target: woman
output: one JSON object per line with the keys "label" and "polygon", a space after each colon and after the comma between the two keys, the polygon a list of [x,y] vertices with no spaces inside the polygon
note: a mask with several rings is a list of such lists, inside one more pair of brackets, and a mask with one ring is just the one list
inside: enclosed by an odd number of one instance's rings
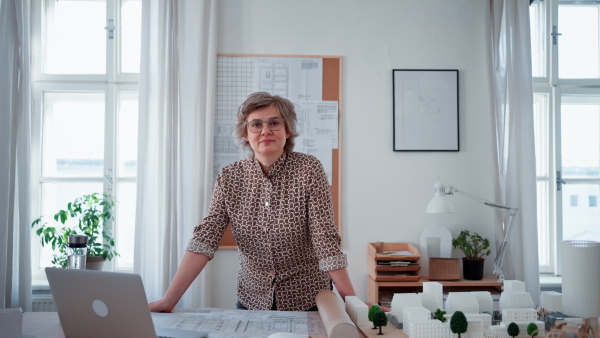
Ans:
{"label": "woman", "polygon": [[152,312],[171,312],[185,291],[215,253],[227,225],[231,222],[232,231],[239,249],[240,267],[238,275],[238,309],[265,310],[303,311],[316,309],[315,297],[320,290],[331,289],[332,280],[342,298],[356,294],[348,277],[346,255],[340,251],[340,237],[335,226],[329,185],[322,166],[314,156],[293,152],[294,139],[298,134],[295,129],[296,117],[293,104],[286,99],[263,92],[250,95],[238,110],[238,121],[234,133],[244,148],[253,152],[249,158],[224,167],[217,179],[208,216],[195,229],[179,268],[171,285],[162,299],[149,305]]}

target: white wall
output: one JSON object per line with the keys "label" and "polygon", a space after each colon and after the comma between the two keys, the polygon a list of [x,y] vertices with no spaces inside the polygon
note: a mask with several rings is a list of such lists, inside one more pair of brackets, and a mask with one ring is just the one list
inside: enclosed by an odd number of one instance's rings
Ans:
{"label": "white wall", "polygon": [[[423,228],[432,224],[445,225],[455,235],[463,229],[473,230],[488,238],[493,239],[492,224],[496,211],[460,196],[452,197],[458,212],[444,215],[425,214],[424,209],[432,194],[433,183],[439,178],[472,194],[494,200],[494,142],[487,53],[486,1],[476,0],[376,0],[220,0],[219,5],[218,52],[225,53],[300,55],[331,55],[343,57],[343,142],[342,215],[343,249],[348,255],[350,276],[359,297],[367,299],[367,243],[379,240],[387,242],[409,242],[418,246]],[[459,69],[460,152],[394,152],[392,145],[392,69]],[[233,308],[236,300],[237,251],[219,250],[208,271],[214,307]],[[486,272],[491,273],[493,256],[486,261]],[[452,257],[462,257],[456,250]]]}

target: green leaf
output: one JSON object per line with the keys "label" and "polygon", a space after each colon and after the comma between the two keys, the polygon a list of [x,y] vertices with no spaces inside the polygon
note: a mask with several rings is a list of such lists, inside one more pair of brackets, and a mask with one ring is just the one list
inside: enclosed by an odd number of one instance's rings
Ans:
{"label": "green leaf", "polygon": [[60,222],[63,224],[65,223],[68,218],[67,212],[63,210],[59,211]]}
{"label": "green leaf", "polygon": [[42,220],[42,217],[41,217],[37,219],[32,222],[31,226],[34,227],[35,227],[35,226],[40,224]]}

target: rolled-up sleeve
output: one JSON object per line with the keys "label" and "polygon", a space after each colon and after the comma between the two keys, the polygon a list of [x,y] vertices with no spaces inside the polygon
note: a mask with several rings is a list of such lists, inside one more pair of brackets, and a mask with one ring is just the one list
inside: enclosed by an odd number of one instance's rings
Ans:
{"label": "rolled-up sleeve", "polygon": [[219,244],[230,220],[227,210],[226,188],[222,172],[218,177],[213,191],[213,195],[210,206],[208,216],[204,218],[203,222],[195,227],[193,237],[188,241],[187,251],[206,254],[211,260],[218,249]]}
{"label": "rolled-up sleeve", "polygon": [[309,190],[310,194],[308,202],[308,213],[309,217],[308,221],[313,248],[319,260],[319,269],[323,271],[329,271],[347,267],[347,256],[340,250],[341,242],[341,238],[335,225],[330,187],[324,170],[320,162],[316,161],[314,163],[315,169],[310,171],[312,177],[309,181],[311,186]]}

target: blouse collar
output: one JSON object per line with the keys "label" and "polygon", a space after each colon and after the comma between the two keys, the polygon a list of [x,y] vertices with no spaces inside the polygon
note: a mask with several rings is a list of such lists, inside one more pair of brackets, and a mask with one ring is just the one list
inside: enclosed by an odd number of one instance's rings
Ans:
{"label": "blouse collar", "polygon": [[[282,171],[285,166],[286,160],[288,156],[288,153],[284,151],[280,157],[275,161],[271,167],[267,176],[269,178],[274,177],[279,173]],[[262,169],[260,164],[258,160],[257,160],[255,156],[253,159],[254,165],[256,169],[262,172]]]}

